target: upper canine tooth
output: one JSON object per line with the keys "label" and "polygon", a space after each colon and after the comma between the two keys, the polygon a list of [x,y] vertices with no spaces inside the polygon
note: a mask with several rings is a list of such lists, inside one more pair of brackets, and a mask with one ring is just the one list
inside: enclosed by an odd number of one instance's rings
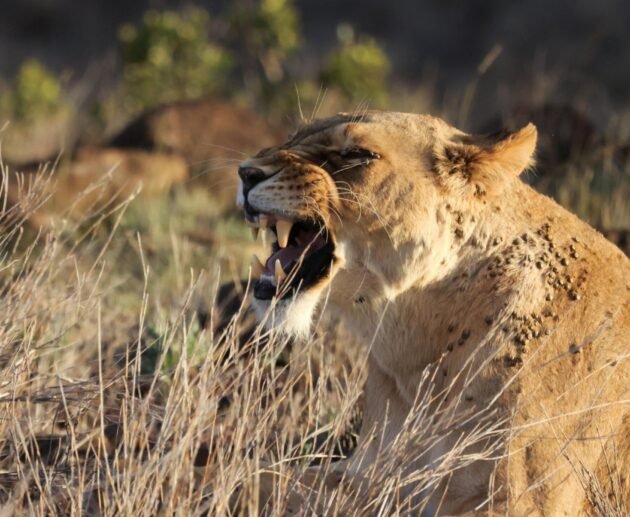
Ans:
{"label": "upper canine tooth", "polygon": [[278,219],[276,223],[276,231],[278,238],[278,243],[281,249],[287,246],[291,229],[293,225],[293,222],[283,219]]}
{"label": "upper canine tooth", "polygon": [[250,227],[251,234],[253,239],[256,240],[257,240],[259,232],[259,228],[255,227]]}
{"label": "upper canine tooth", "polygon": [[274,267],[276,280],[278,286],[285,279],[287,275],[285,273],[281,263],[280,259],[276,259]]}
{"label": "upper canine tooth", "polygon": [[267,228],[268,226],[269,218],[267,215],[263,214],[261,214],[260,216],[259,214],[258,220],[259,226],[262,228]]}
{"label": "upper canine tooth", "polygon": [[251,262],[252,278],[260,278],[264,271],[264,267],[259,258],[254,254],[251,258]]}

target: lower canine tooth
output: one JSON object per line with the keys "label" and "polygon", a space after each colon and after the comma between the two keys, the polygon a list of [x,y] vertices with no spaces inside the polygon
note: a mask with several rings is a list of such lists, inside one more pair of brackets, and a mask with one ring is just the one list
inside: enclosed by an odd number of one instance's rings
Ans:
{"label": "lower canine tooth", "polygon": [[283,269],[280,259],[276,259],[274,267],[275,276],[277,284],[280,285],[280,284],[286,277],[287,276]]}
{"label": "lower canine tooth", "polygon": [[260,260],[256,255],[252,255],[251,262],[252,277],[255,278],[260,278],[263,273],[264,269],[264,267]]}
{"label": "lower canine tooth", "polygon": [[278,243],[281,249],[287,246],[291,229],[293,225],[293,222],[283,219],[278,219],[276,223],[276,231],[278,238]]}

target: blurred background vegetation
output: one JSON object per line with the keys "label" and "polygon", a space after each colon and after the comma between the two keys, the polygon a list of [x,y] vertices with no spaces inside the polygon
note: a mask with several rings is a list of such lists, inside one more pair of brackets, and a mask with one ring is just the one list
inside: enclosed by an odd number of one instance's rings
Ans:
{"label": "blurred background vegetation", "polygon": [[[300,13],[291,0],[262,0],[258,2],[235,1],[217,13],[198,6],[187,5],[177,10],[148,9],[138,20],[121,24],[116,33],[111,35],[111,45],[115,47],[115,68],[105,93],[86,100],[91,112],[103,117],[130,117],[139,112],[163,103],[214,96],[230,99],[279,119],[296,113],[298,100],[311,106],[325,89],[340,95],[344,104],[350,106],[363,102],[374,107],[386,107],[387,83],[391,66],[390,60],[382,47],[371,37],[355,37],[353,26],[342,22],[337,29],[337,43],[316,66],[305,69],[297,65],[304,42]],[[2,117],[20,121],[49,116],[53,112],[66,108],[77,85],[93,88],[88,78],[78,76],[71,63],[60,74],[50,70],[40,58],[30,57],[17,68],[14,79],[9,78],[3,83],[0,110]],[[64,75],[73,75],[71,80],[64,79]]]}
{"label": "blurred background vegetation", "polygon": [[[540,133],[538,169],[525,179],[605,232],[625,248],[630,224],[630,71],[620,64],[630,59],[630,6],[613,0],[601,4],[534,1],[527,7],[498,2],[402,1],[385,6],[378,2],[313,2],[305,0],[252,0],[183,2],[114,0],[107,8],[95,0],[78,5],[68,0],[16,0],[3,7],[0,41],[7,51],[0,58],[0,138],[4,163],[27,175],[39,170],[41,163],[54,162],[54,180],[39,210],[28,219],[34,228],[98,215],[112,198],[140,194],[118,223],[125,235],[141,235],[164,284],[181,279],[181,261],[173,250],[175,235],[189,252],[187,266],[203,269],[210,262],[232,268],[234,280],[247,274],[247,254],[254,248],[233,207],[236,165],[243,156],[281,140],[306,119],[336,112],[380,108],[434,113],[469,131],[491,131],[535,121]],[[129,274],[142,284],[141,269]],[[9,189],[9,202],[17,196]]]}

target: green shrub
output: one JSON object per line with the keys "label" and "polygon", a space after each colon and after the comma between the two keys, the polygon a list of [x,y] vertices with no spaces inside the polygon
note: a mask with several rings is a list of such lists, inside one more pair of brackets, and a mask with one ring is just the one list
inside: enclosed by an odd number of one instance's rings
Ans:
{"label": "green shrub", "polygon": [[[242,28],[247,28],[248,32],[243,35],[249,42],[254,47],[260,51],[272,51],[282,54],[286,54],[298,48],[300,41],[299,33],[300,29],[298,12],[293,4],[292,0],[261,0],[256,9],[246,11],[240,10],[242,17],[240,21]],[[232,19],[238,26],[239,18],[237,17]]]}
{"label": "green shrub", "polygon": [[189,8],[181,13],[148,11],[140,26],[124,25],[119,32],[123,80],[123,93],[139,108],[146,107],[169,101],[195,98],[218,92],[224,84],[227,75],[232,65],[232,61],[227,51],[211,41],[209,34],[209,15],[205,10],[198,8]]}
{"label": "green shrub", "polygon": [[298,12],[294,5],[292,0],[262,0],[254,6],[240,2],[235,3],[228,18],[232,39],[238,43],[243,55],[242,65],[247,73],[252,71],[247,68],[253,63],[261,65],[267,81],[275,84],[284,78],[283,68],[286,57],[300,46],[300,28]]}
{"label": "green shrub", "polygon": [[387,101],[387,82],[391,67],[389,59],[384,50],[372,38],[363,38],[356,40],[352,28],[346,25],[341,25],[338,29],[339,47],[330,54],[325,61],[321,73],[321,79],[326,86],[336,88],[351,101],[358,102],[367,102],[371,106],[384,106]]}
{"label": "green shrub", "polygon": [[301,43],[300,36],[301,30],[298,10],[294,6],[293,0],[261,0],[257,2],[249,2],[243,0],[233,2],[227,15],[228,36],[232,45],[238,50],[239,72],[242,79],[242,88],[237,88],[236,96],[241,102],[265,111],[269,114],[279,113],[285,105],[286,91],[293,91],[294,78],[289,69],[289,56],[299,48]]}
{"label": "green shrub", "polygon": [[39,117],[55,114],[66,108],[62,96],[62,89],[60,80],[35,59],[29,59],[22,64],[16,76],[13,87],[0,95],[0,112],[4,115],[13,119],[31,121]]}

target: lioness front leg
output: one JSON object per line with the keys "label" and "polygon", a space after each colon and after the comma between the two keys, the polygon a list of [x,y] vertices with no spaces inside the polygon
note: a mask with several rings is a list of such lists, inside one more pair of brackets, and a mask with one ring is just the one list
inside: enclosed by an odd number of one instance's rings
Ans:
{"label": "lioness front leg", "polygon": [[381,371],[371,358],[368,362],[368,377],[365,388],[365,400],[369,400],[370,404],[364,408],[362,424],[357,446],[351,456],[342,460],[327,464],[308,467],[301,472],[293,475],[280,472],[271,465],[263,468],[259,478],[259,499],[261,507],[289,513],[306,510],[322,513],[325,509],[329,497],[336,491],[350,492],[355,497],[368,490],[367,480],[378,457],[380,449],[389,445],[403,425],[408,409],[398,394],[395,383]]}
{"label": "lioness front leg", "polygon": [[264,468],[259,477],[259,488],[258,492],[260,511],[271,510],[276,513],[286,514],[290,515],[306,511],[317,514],[325,513],[329,497],[342,486],[346,489],[352,490],[352,482],[347,476],[347,459],[325,466],[310,466],[299,474],[289,475],[280,472],[272,467]]}

